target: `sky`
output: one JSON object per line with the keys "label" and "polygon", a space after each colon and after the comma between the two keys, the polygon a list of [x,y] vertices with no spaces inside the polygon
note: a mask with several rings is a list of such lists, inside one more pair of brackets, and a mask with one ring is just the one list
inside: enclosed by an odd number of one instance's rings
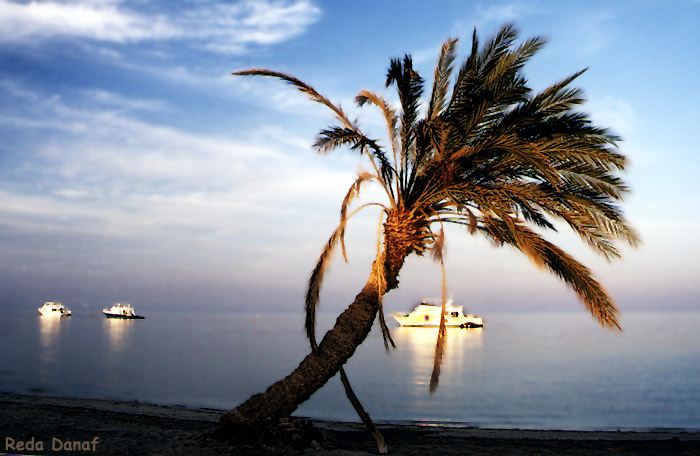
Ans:
{"label": "sky", "polygon": [[[338,223],[341,201],[360,168],[370,166],[349,149],[320,155],[311,148],[318,131],[334,123],[329,112],[278,80],[231,77],[231,71],[258,67],[291,73],[343,107],[371,137],[385,138],[377,112],[355,106],[354,97],[362,88],[377,91],[396,103],[396,94],[383,86],[390,59],[409,54],[429,85],[442,41],[460,37],[459,59],[465,58],[475,26],[483,42],[506,23],[515,23],[522,39],[542,35],[548,43],[527,65],[524,73],[536,91],[587,67],[588,71],[576,81],[588,98],[582,110],[623,138],[619,148],[632,162],[623,176],[632,189],[622,207],[644,242],[638,250],[622,246],[623,259],[609,263],[594,254],[579,239],[563,230],[551,238],[591,268],[623,311],[697,309],[700,292],[700,216],[699,89],[700,4],[697,0],[543,1],[464,1],[342,2],[299,0],[214,1],[76,0],[28,1],[0,0],[0,308],[34,309],[47,300],[61,300],[73,310],[99,309],[117,301],[130,301],[138,310],[176,308],[302,311],[306,282],[323,246]],[[455,302],[483,316],[496,311],[556,310],[586,312],[566,285],[514,252],[457,229],[447,231],[447,283]],[[335,258],[321,294],[321,309],[338,312],[350,303],[367,278],[374,255],[379,211],[368,208],[350,221],[347,234],[349,262]],[[440,267],[428,258],[409,257],[400,275],[400,288],[386,296],[387,310],[410,310],[420,297],[440,294]],[[362,200],[369,202],[382,195],[367,187]]]}

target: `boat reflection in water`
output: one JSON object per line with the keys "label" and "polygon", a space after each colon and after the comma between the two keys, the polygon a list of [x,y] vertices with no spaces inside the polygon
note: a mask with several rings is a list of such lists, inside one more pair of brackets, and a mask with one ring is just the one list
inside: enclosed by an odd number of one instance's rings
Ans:
{"label": "boat reflection in water", "polygon": [[41,350],[40,357],[42,361],[46,362],[53,361],[56,357],[59,351],[59,336],[61,324],[66,320],[50,316],[39,316],[39,337]]}
{"label": "boat reflection in water", "polygon": [[[434,365],[438,327],[398,327],[391,330],[392,336],[397,346],[397,350],[403,352],[401,358],[406,360],[405,370],[414,385],[424,385],[425,391],[427,391]],[[440,384],[459,382],[462,373],[466,371],[468,366],[478,366],[481,362],[481,355],[483,332],[484,328],[472,328],[468,329],[454,328],[446,328],[447,332],[440,379]]]}
{"label": "boat reflection in water", "polygon": [[109,347],[110,351],[114,354],[122,353],[130,344],[130,336],[133,329],[134,320],[107,318],[103,320],[103,326],[108,337]]}

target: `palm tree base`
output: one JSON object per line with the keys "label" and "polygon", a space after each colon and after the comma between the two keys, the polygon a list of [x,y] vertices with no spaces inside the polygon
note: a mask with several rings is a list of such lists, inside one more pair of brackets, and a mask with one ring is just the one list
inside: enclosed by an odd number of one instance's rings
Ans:
{"label": "palm tree base", "polygon": [[283,418],[273,425],[252,427],[248,426],[231,426],[222,420],[221,425],[214,436],[235,444],[240,444],[258,447],[276,447],[288,449],[301,450],[309,448],[319,450],[332,441],[326,432],[316,427],[312,421],[301,418]]}

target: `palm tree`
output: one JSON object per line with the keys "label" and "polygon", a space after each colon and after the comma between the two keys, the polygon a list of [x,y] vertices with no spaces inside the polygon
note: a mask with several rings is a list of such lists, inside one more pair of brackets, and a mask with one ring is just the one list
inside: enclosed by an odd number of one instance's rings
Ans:
{"label": "palm tree", "polygon": [[[634,246],[639,242],[617,205],[628,190],[619,176],[627,160],[615,147],[619,139],[605,129],[594,126],[585,114],[574,110],[584,101],[581,90],[569,86],[583,70],[535,94],[521,72],[524,65],[544,44],[538,37],[518,43],[515,27],[507,25],[481,47],[475,29],[470,52],[451,84],[457,39],[448,39],[442,46],[427,107],[420,108],[425,82],[414,69],[411,56],[391,60],[385,85],[396,87],[400,104],[398,112],[380,95],[364,90],[355,98],[359,106],[374,105],[382,111],[389,134],[385,147],[365,134],[341,109],[304,82],[286,74],[262,69],[241,70],[233,75],[273,77],[288,82],[316,102],[329,107],[338,123],[321,131],[314,146],[321,153],[345,146],[367,157],[372,169],[357,176],[341,205],[340,223],[326,244],[310,278],[306,300],[306,329],[312,350],[291,374],[220,417],[224,429],[266,428],[288,416],[338,372],[369,333],[377,315],[386,345],[394,345],[382,313],[382,296],[399,285],[398,276],[407,256],[432,250],[440,262],[444,235],[443,224],[461,224],[470,235],[482,234],[499,246],[509,245],[521,251],[537,265],[555,274],[572,288],[589,311],[604,326],[619,329],[614,302],[587,268],[543,236],[559,223],[572,229],[594,250],[609,260],[621,256],[613,241],[622,240]],[[332,253],[339,244],[345,257],[343,237],[346,224],[355,212],[367,206],[379,206],[382,216],[377,252],[367,284],[318,344],[315,337],[315,315],[319,292]],[[364,183],[381,186],[386,195],[386,203],[370,202],[350,213],[350,205],[358,196]],[[345,372],[340,371],[347,388]]]}

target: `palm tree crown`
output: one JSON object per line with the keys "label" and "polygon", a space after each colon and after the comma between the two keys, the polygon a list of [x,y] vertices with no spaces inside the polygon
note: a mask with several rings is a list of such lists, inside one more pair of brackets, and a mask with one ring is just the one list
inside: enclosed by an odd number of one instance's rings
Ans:
{"label": "palm tree crown", "polygon": [[[248,432],[285,418],[339,371],[348,397],[377,441],[380,453],[388,451],[383,439],[354,394],[342,366],[367,337],[378,314],[386,348],[393,344],[383,316],[382,297],[398,285],[398,274],[408,254],[432,251],[435,259],[442,262],[445,223],[463,225],[470,234],[482,234],[499,245],[509,244],[568,283],[602,325],[619,329],[616,305],[587,268],[542,235],[556,229],[555,223],[567,225],[594,250],[609,260],[620,256],[614,242],[621,239],[633,246],[640,242],[617,206],[628,189],[619,176],[627,161],[617,149],[618,137],[592,124],[587,115],[575,110],[584,101],[581,90],[569,86],[583,70],[535,94],[522,74],[523,65],[544,45],[539,37],[516,43],[517,31],[508,24],[481,47],[474,31],[470,53],[453,78],[457,39],[448,39],[442,46],[428,103],[420,105],[425,87],[409,56],[391,61],[385,84],[397,88],[400,107],[396,109],[381,96],[363,89],[356,98],[358,106],[374,105],[382,111],[389,135],[385,145],[367,135],[341,109],[304,82],[286,74],[263,69],[241,70],[234,75],[272,77],[284,80],[333,112],[338,123],[321,131],[314,145],[321,153],[345,146],[368,157],[372,170],[358,174],[341,204],[340,223],[326,244],[310,277],[306,300],[306,329],[312,350],[292,373],[222,416],[221,424]],[[344,237],[346,223],[358,210],[371,205],[383,208],[376,258],[366,285],[318,345],[315,333],[315,317],[320,288],[332,253],[339,243],[345,258]],[[387,203],[370,202],[348,211],[364,183],[378,184],[386,193]],[[430,391],[437,385],[445,338],[443,307]],[[443,305],[445,286],[443,265]]]}
{"label": "palm tree crown", "polygon": [[396,277],[406,255],[442,247],[439,240],[444,223],[464,225],[471,234],[481,233],[499,245],[509,244],[568,283],[602,325],[619,328],[614,302],[585,266],[539,234],[555,228],[554,221],[564,222],[590,246],[609,260],[620,256],[614,241],[619,238],[634,246],[639,242],[617,204],[628,189],[618,175],[627,161],[617,149],[618,138],[605,129],[594,126],[586,115],[575,110],[584,100],[580,89],[569,87],[583,70],[535,94],[522,74],[523,65],[543,46],[543,39],[535,38],[516,44],[517,30],[508,24],[481,47],[474,31],[470,53],[452,81],[457,39],[448,39],[442,46],[425,112],[420,104],[425,86],[409,56],[391,60],[385,84],[396,87],[401,107],[398,112],[381,96],[363,89],[355,99],[360,107],[371,103],[382,111],[389,134],[386,147],[366,135],[342,110],[306,84],[286,74],[260,69],[241,71],[233,74],[269,76],[282,79],[333,111],[339,124],[321,131],[314,146],[322,153],[345,145],[368,156],[373,171],[360,173],[342,204],[340,225],[330,238],[311,276],[307,298],[307,328],[312,347],[316,347],[314,332],[315,308],[324,272],[334,246],[342,242],[349,206],[365,182],[375,182],[383,188],[390,202],[384,206],[384,247],[378,254],[385,266],[378,271],[387,281],[380,295],[397,286]]}

